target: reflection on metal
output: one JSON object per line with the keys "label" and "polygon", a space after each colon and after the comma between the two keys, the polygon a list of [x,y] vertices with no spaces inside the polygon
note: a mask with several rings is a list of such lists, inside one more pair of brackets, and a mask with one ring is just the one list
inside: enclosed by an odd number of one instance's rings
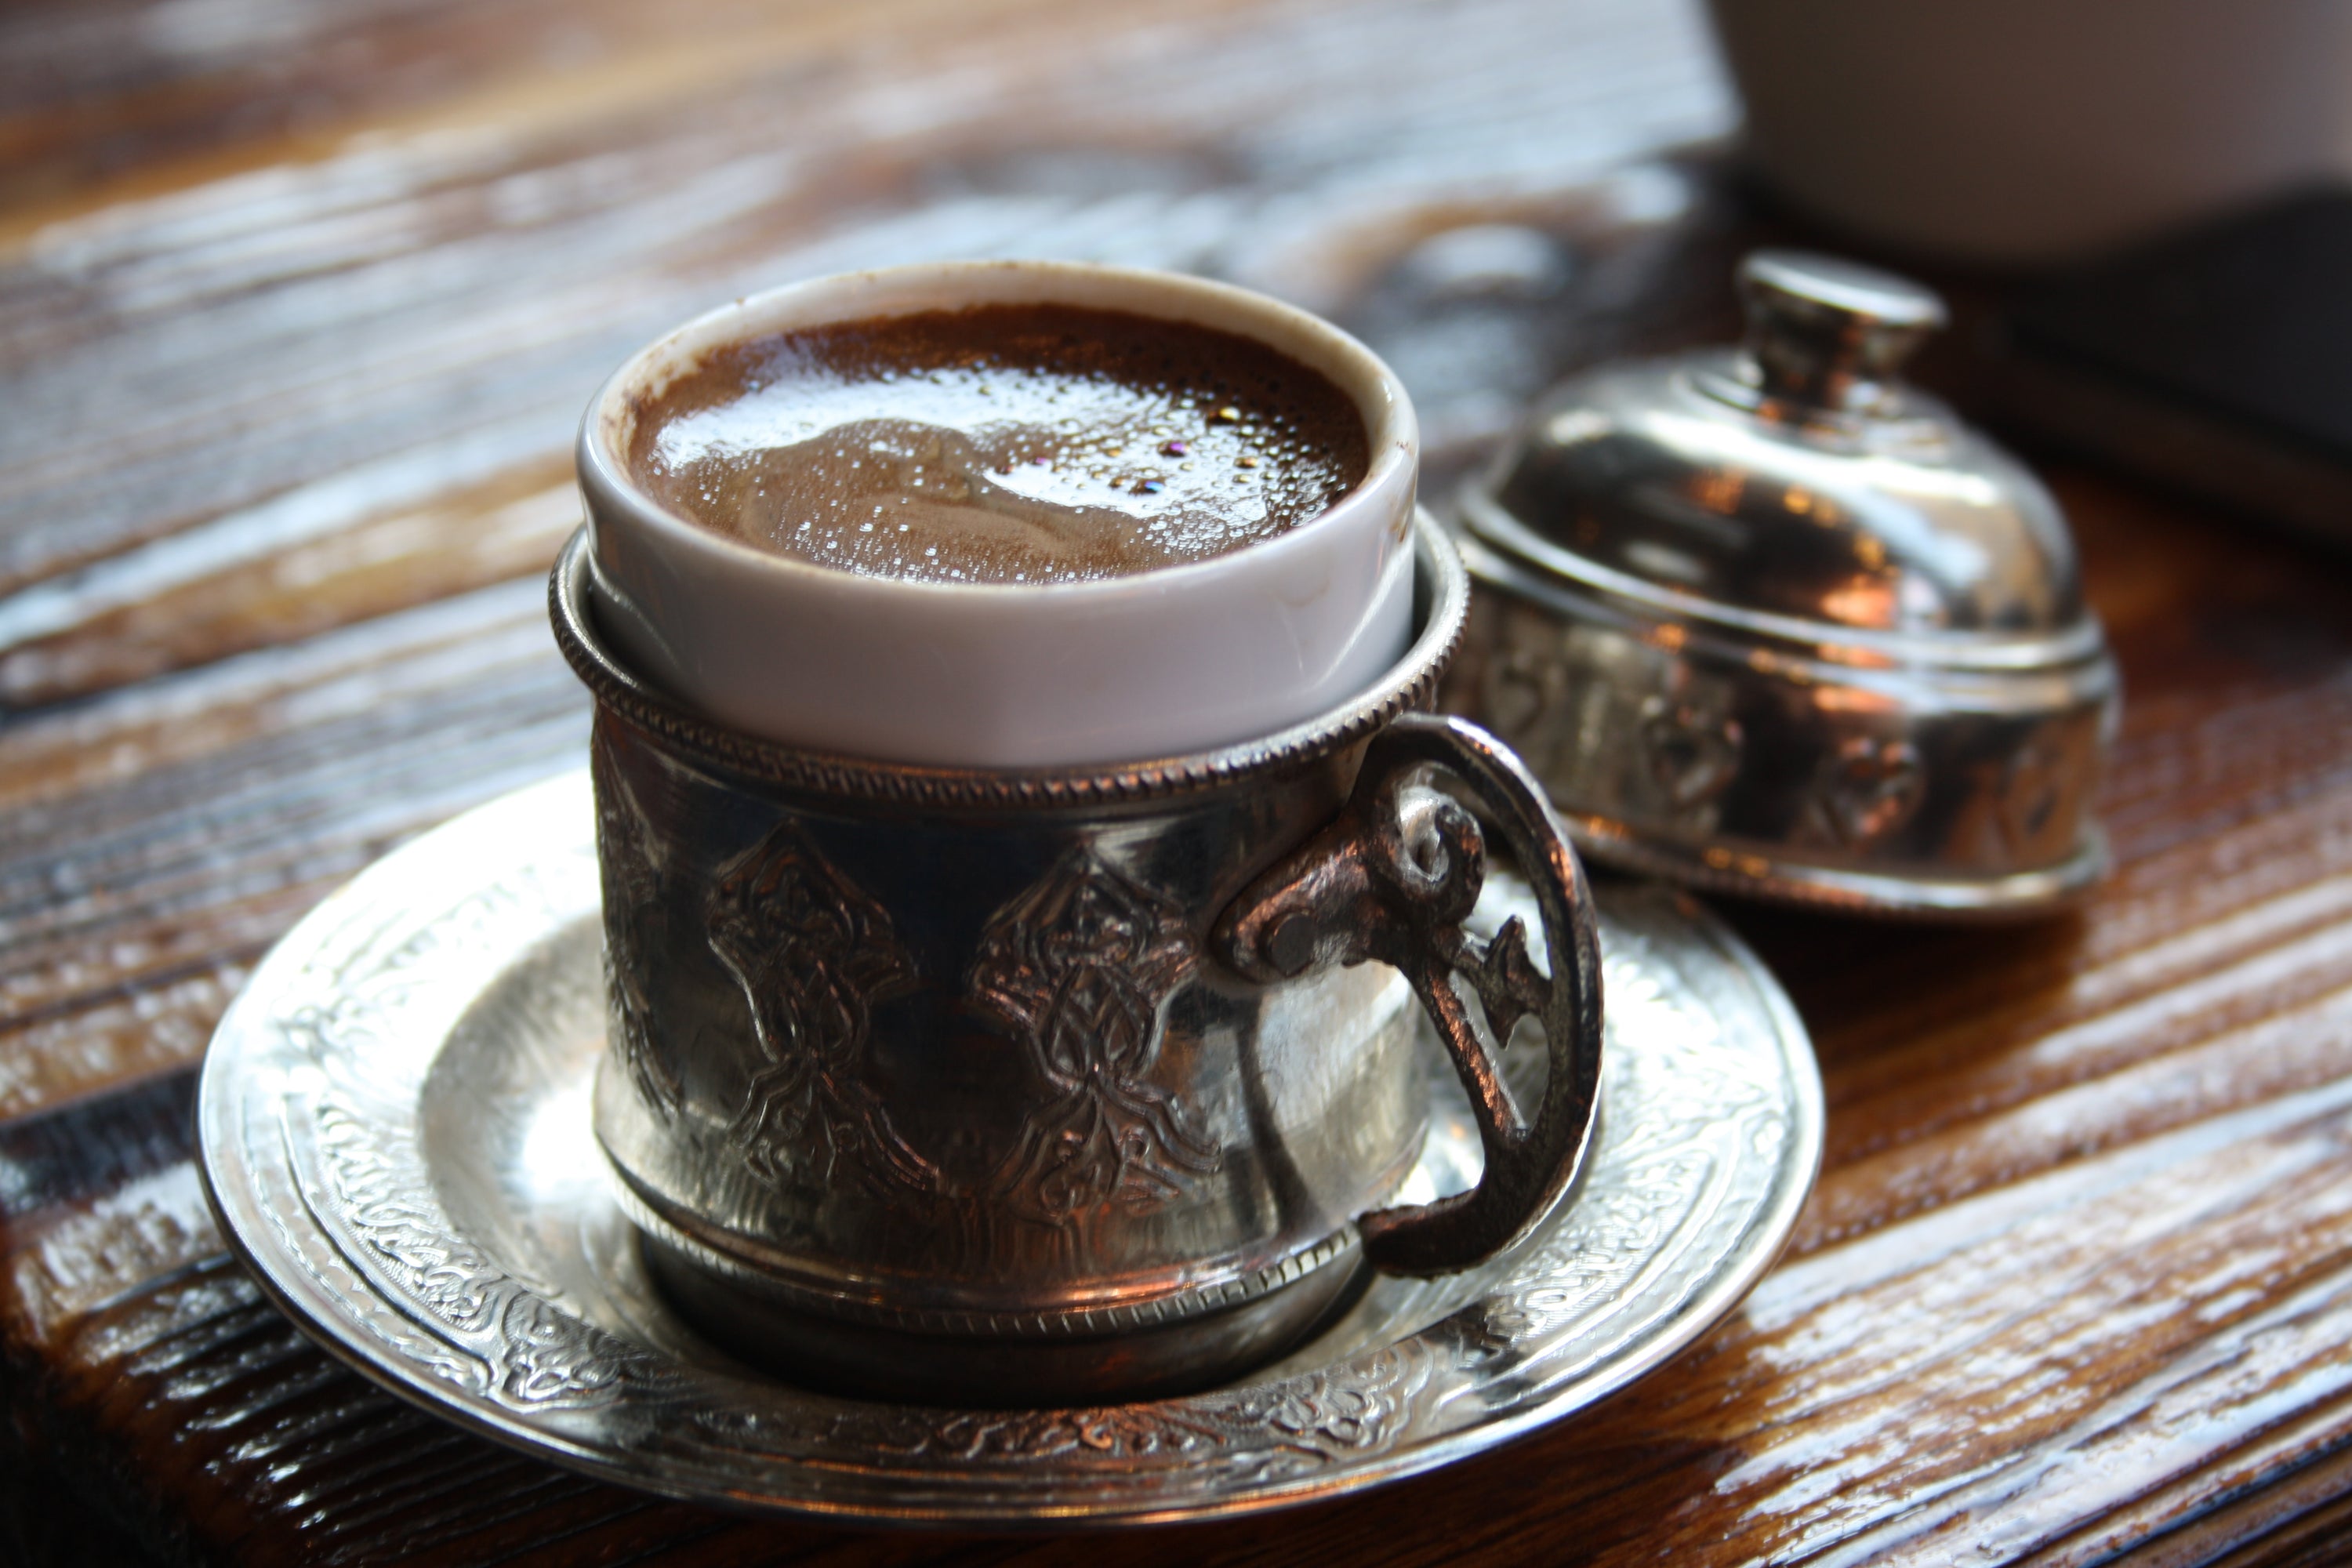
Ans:
{"label": "reflection on metal", "polygon": [[1745,347],[1601,369],[1555,388],[1461,505],[1465,555],[1482,589],[1470,637],[1444,698],[1521,751],[1593,854],[1712,887],[1855,909],[1954,916],[2032,913],[2081,892],[2105,864],[2091,805],[2116,720],[2119,683],[2097,622],[2082,604],[2072,543],[2053,500],[2023,467],[1899,378],[1900,362],[1944,317],[1935,295],[1898,278],[1817,256],[1761,251],[1741,268],[1751,327]]}
{"label": "reflection on metal", "polygon": [[[1468,1267],[1505,1247],[1554,1204],[1576,1173],[1590,1131],[1601,1070],[1601,996],[1599,953],[1588,888],[1542,790],[1515,756],[1467,724],[1411,716],[1373,739],[1349,805],[1332,825],[1253,884],[1223,916],[1212,941],[1239,973],[1270,984],[1325,965],[1383,963],[1403,973],[1454,1063],[1480,1131],[1486,1171],[1475,1190],[1424,1207],[1381,1210],[1360,1220],[1368,1257],[1381,1268],[1426,1275]],[[1531,869],[1548,962],[1540,971],[1528,954],[1524,922],[1515,915],[1483,940],[1464,929],[1485,881],[1486,859],[1480,825],[1462,805],[1415,782],[1437,766],[1463,784],[1504,831],[1519,864]],[[1505,1079],[1498,1058],[1520,1020],[1539,1020],[1549,1061],[1543,1101],[1532,1121],[1522,1112]],[[1456,979],[1468,984],[1485,1016],[1482,1030],[1466,1009]]]}

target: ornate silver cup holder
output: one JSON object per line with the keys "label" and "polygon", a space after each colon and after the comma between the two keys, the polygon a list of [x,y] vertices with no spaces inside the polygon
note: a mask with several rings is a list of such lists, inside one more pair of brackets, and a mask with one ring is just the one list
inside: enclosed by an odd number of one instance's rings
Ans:
{"label": "ornate silver cup holder", "polygon": [[[1432,1279],[1379,1277],[1337,1322],[1282,1362],[1204,1394],[1088,1409],[982,1410],[866,1402],[811,1394],[744,1368],[696,1339],[654,1289],[590,1129],[589,1093],[604,1032],[593,810],[584,772],[529,788],[468,814],[390,856],[314,910],[269,956],[221,1026],[204,1068],[198,1120],[205,1171],[224,1230],[271,1296],[323,1346],[392,1391],[500,1441],[603,1479],[705,1502],[883,1521],[972,1525],[1139,1523],[1244,1511],[1318,1499],[1454,1461],[1581,1409],[1659,1365],[1730,1312],[1782,1247],[1812,1179],[1823,1135],[1820,1085],[1804,1031],[1775,982],[1724,927],[1683,897],[1654,887],[1604,883],[1598,891],[1610,1037],[1596,1140],[1577,1188],[1525,1243],[1478,1268]],[[1405,1196],[1422,1202],[1470,1185],[1481,1155],[1466,1103],[1433,1041],[1425,1042],[1433,1128]],[[1529,908],[1525,888],[1496,876],[1475,918],[1491,923]]]}

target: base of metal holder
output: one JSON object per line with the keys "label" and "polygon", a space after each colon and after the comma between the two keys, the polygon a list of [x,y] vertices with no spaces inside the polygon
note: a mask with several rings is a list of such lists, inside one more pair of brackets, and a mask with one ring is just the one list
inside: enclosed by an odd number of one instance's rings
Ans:
{"label": "base of metal holder", "polygon": [[1029,1335],[922,1333],[808,1312],[777,1299],[768,1281],[632,1211],[640,1221],[646,1265],[672,1307],[714,1342],[735,1348],[753,1364],[803,1387],[854,1396],[1004,1407],[1007,1388],[1022,1389],[1021,1405],[1099,1404],[1115,1388],[1129,1398],[1156,1398],[1200,1388],[1202,1363],[1261,1365],[1307,1337],[1367,1282],[1357,1245],[1233,1306],[1146,1328],[1073,1335],[1041,1319]]}
{"label": "base of metal holder", "polygon": [[1680,842],[1618,821],[1562,809],[1562,818],[1579,850],[1591,861],[1638,875],[1662,878],[1716,893],[1887,919],[1946,922],[2007,921],[2063,910],[2089,892],[2109,869],[2110,858],[2104,830],[2091,824],[2072,854],[2054,866],[1981,877],[1830,866],[1787,857],[1767,844],[1732,842]]}

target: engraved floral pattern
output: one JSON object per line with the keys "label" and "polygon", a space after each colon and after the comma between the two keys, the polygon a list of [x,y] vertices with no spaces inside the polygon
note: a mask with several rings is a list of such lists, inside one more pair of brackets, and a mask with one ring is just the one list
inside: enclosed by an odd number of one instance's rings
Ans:
{"label": "engraved floral pattern", "polygon": [[1226,1393],[1146,1404],[1079,1409],[933,1412],[865,1405],[838,1415],[831,1430],[835,1441],[886,1452],[908,1465],[947,1463],[968,1468],[1124,1472],[1142,1467],[1182,1467],[1219,1478],[1227,1485],[1284,1480],[1386,1451],[1411,1429],[1420,1394],[1442,1379],[1443,1363],[1424,1345],[1408,1341],[1337,1368]]}
{"label": "engraved floral pattern", "polygon": [[399,1072],[418,1041],[414,1015],[431,1010],[451,971],[476,963],[517,925],[542,930],[554,911],[575,904],[594,867],[584,836],[565,853],[555,848],[427,915],[362,903],[314,935],[315,948],[284,982],[272,1020],[284,1061],[304,1068],[268,1124],[248,1131],[246,1160],[274,1145],[294,1183],[288,1208],[271,1215],[279,1234],[291,1240],[299,1220],[316,1227],[327,1252],[306,1261],[307,1271],[322,1284],[348,1274],[365,1287],[360,1321],[404,1363],[476,1398],[515,1410],[585,1411],[607,1407],[625,1392],[674,1385],[675,1374],[643,1352],[582,1322],[548,1299],[545,1287],[516,1276],[451,1224],[433,1188]]}
{"label": "engraved floral pattern", "polygon": [[1541,768],[1549,763],[1559,743],[1559,718],[1573,688],[1574,674],[1562,647],[1559,627],[1544,614],[1515,603],[1500,603],[1498,634],[1484,665],[1479,689],[1481,720],[1523,752],[1532,765]]}
{"label": "engraved floral pattern", "polygon": [[599,730],[592,752],[605,922],[604,973],[615,1049],[646,1105],[665,1118],[677,1115],[684,1095],[678,1076],[662,1050],[645,989],[646,954],[661,947],[657,934],[646,928],[663,918],[661,868],[655,855],[655,837],[621,766],[616,749],[624,743],[609,730]]}
{"label": "engraved floral pattern", "polygon": [[994,1194],[1016,1213],[1058,1225],[1106,1203],[1145,1213],[1185,1191],[1191,1177],[1217,1170],[1219,1152],[1190,1127],[1183,1106],[1148,1080],[1161,1044],[1163,1005],[1197,968],[1196,950],[1174,901],[1134,881],[1089,853],[1079,850],[992,916],[966,977],[966,991],[982,1009],[1015,1030],[1055,1098],[1034,1112],[996,1178]]}
{"label": "engraved floral pattern", "polygon": [[1822,760],[1813,780],[1801,830],[1806,837],[1850,850],[1865,850],[1892,837],[1910,821],[1926,796],[1927,773],[1917,749],[1908,741],[1885,737],[1854,736],[1848,738]]}
{"label": "engraved floral pattern", "polygon": [[[1999,793],[1997,820],[2005,850],[2018,860],[2063,851],[2071,835],[2073,811],[2062,812],[2070,782],[2085,774],[2089,761],[2071,758],[2063,732],[2050,725],[2017,749],[2003,770]],[[2054,822],[2063,831],[2052,833]]]}
{"label": "engraved floral pattern", "polygon": [[1727,694],[1719,691],[1699,698],[1671,699],[1662,695],[1652,695],[1642,707],[1638,730],[1651,781],[1661,797],[1662,815],[1667,819],[1701,831],[1710,831],[1716,817],[1710,808],[1738,776],[1745,746],[1744,728],[1727,710]]}
{"label": "engraved floral pattern", "polygon": [[873,1005],[913,988],[916,970],[882,905],[831,867],[793,821],[786,818],[757,847],[720,870],[707,911],[711,947],[744,991],[766,1066],[754,1074],[728,1134],[756,1176],[777,1183],[797,1174],[820,1185],[844,1176],[881,1194],[940,1193],[946,1184],[939,1170],[901,1137],[881,1099],[866,1081]]}
{"label": "engraved floral pattern", "polygon": [[372,1277],[426,1312],[445,1342],[462,1355],[436,1357],[442,1375],[478,1394],[518,1407],[585,1408],[609,1402],[623,1384],[659,1373],[639,1355],[592,1331],[497,1266],[478,1246],[452,1234],[446,1218],[402,1167],[401,1150],[387,1146],[380,1131],[332,1102],[319,1108],[313,1146],[332,1191],[353,1259]]}

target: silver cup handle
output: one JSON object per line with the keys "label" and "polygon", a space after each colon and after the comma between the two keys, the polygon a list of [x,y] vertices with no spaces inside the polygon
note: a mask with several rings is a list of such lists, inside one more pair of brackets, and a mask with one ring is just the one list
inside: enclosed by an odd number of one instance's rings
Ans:
{"label": "silver cup handle", "polygon": [[[1479,1125],[1486,1169],[1475,1188],[1427,1205],[1379,1210],[1359,1219],[1368,1259],[1388,1271],[1423,1276],[1464,1269],[1515,1244],[1549,1212],[1578,1172],[1592,1127],[1602,1054],[1601,978],[1596,925],[1581,868],[1546,794],[1507,746],[1461,719],[1408,713],[1372,738],[1350,797],[1329,826],[1253,882],[1219,918],[1211,941],[1221,958],[1245,977],[1268,984],[1329,965],[1384,962],[1406,975],[1449,1050]],[[1467,808],[1422,781],[1433,767],[1452,775],[1498,827],[1534,889],[1549,960],[1548,977],[1533,964],[1517,916],[1485,942],[1463,929],[1486,878],[1484,833]],[[1542,1102],[1531,1122],[1517,1103],[1496,1058],[1522,1018],[1540,1024],[1549,1069]],[[1456,975],[1477,995],[1494,1049],[1470,1017]]]}

